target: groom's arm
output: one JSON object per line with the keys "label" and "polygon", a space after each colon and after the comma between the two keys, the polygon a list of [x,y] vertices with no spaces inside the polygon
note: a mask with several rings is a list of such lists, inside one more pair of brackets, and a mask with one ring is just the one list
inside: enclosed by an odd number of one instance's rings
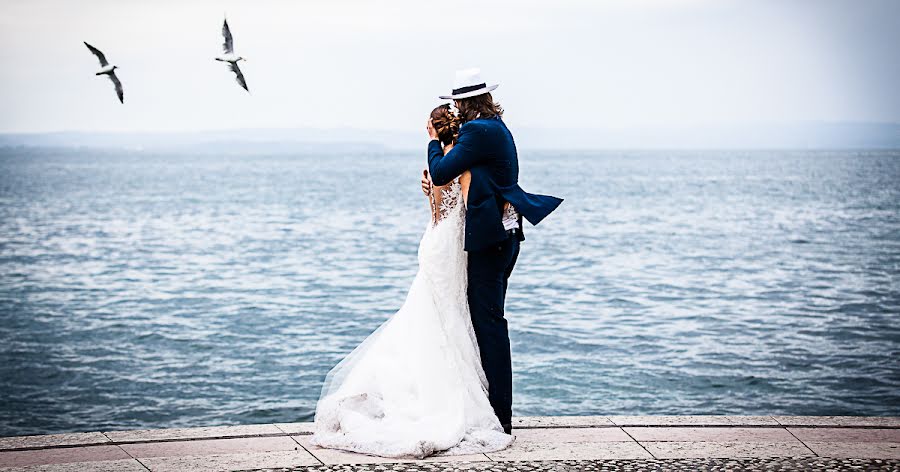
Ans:
{"label": "groom's arm", "polygon": [[439,140],[431,140],[428,147],[428,160],[432,183],[439,186],[445,185],[453,179],[478,164],[482,157],[481,153],[476,152],[475,143],[478,137],[479,130],[470,125],[461,127],[456,145],[444,156]]}

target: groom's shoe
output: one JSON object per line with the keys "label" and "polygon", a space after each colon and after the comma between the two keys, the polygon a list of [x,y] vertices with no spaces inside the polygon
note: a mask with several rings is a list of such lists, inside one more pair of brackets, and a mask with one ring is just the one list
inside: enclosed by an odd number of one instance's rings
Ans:
{"label": "groom's shoe", "polygon": [[503,429],[506,434],[510,434],[512,433],[512,429],[511,424],[502,424]]}

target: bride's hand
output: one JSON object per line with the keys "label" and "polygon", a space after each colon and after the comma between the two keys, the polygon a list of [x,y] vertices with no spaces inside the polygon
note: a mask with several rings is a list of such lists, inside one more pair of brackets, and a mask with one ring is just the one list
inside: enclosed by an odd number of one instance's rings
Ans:
{"label": "bride's hand", "polygon": [[421,180],[422,191],[426,196],[430,195],[432,188],[432,184],[428,176],[428,170],[424,168],[423,172],[423,176]]}
{"label": "bride's hand", "polygon": [[433,119],[429,118],[426,124],[426,128],[428,133],[431,140],[435,140],[439,139],[436,131],[433,126],[432,120]]}

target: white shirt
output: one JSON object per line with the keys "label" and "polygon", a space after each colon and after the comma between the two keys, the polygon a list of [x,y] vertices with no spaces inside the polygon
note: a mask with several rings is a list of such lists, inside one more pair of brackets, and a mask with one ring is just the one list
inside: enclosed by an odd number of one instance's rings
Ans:
{"label": "white shirt", "polygon": [[512,204],[509,204],[506,209],[503,213],[502,218],[502,223],[505,230],[516,229],[519,227],[518,217],[518,213],[515,209]]}

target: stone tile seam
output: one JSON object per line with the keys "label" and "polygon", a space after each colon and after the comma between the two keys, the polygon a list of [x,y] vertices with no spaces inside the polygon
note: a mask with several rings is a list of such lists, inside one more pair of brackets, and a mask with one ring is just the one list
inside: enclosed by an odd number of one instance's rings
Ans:
{"label": "stone tile seam", "polygon": [[[109,440],[108,442],[85,443],[39,446],[31,446],[7,448],[0,448],[0,452],[23,451],[35,450],[58,449],[115,445],[115,446],[135,444],[182,442],[228,439],[243,439],[281,437],[292,435],[288,433],[266,433],[264,434],[224,435],[220,435],[196,437],[155,439],[120,441]],[[306,435],[311,433],[299,434],[298,432],[297,436]],[[107,433],[103,433],[105,437]]]}
{"label": "stone tile seam", "polygon": [[[135,461],[142,467],[149,472],[150,471],[149,467],[145,464],[139,459],[128,452],[128,451],[121,447],[121,445],[116,444],[115,447],[116,447],[131,458],[131,459]],[[104,431],[102,434],[109,439],[109,438]]]}
{"label": "stone tile seam", "polygon": [[111,442],[96,442],[94,443],[89,443],[69,444],[57,445],[35,446],[30,446],[6,448],[0,448],[0,453],[6,452],[23,451],[45,450],[52,449],[63,449],[70,448],[91,447],[102,446],[119,445]]}
{"label": "stone tile seam", "polygon": [[[810,417],[798,416],[791,416],[780,415],[771,417],[779,426],[790,427],[830,428],[843,428],[866,429],[872,428],[881,429],[900,429],[900,425],[888,425],[866,424],[825,424],[821,423],[817,424],[803,424],[801,423],[795,424],[779,421],[779,417],[784,418],[802,418],[813,418],[817,418],[814,416]],[[889,419],[896,420],[900,417],[888,416],[870,416],[861,418],[878,419]]]}
{"label": "stone tile seam", "polygon": [[638,441],[629,433],[623,428],[625,427],[619,427],[619,429],[629,437],[632,441],[636,443],[643,449],[654,459],[658,459],[655,455],[642,444]]}
{"label": "stone tile seam", "polygon": [[816,452],[811,448],[801,439],[794,434],[788,427],[784,427],[785,430],[798,441],[808,450],[816,457],[820,457],[818,453]]}
{"label": "stone tile seam", "polygon": [[[319,462],[320,466],[325,466],[324,462],[299,442],[293,435],[285,433],[294,442],[302,449],[308,453],[312,457]],[[276,424],[275,423],[275,427],[280,431],[284,432],[285,431]]]}

